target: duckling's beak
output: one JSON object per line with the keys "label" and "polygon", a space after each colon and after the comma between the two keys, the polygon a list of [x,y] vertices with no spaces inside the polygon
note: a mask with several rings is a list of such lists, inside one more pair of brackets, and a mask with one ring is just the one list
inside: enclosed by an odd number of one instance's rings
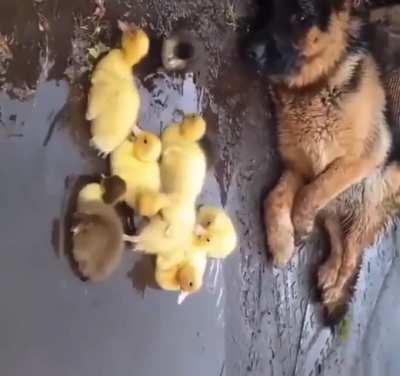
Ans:
{"label": "duckling's beak", "polygon": [[129,23],[119,20],[118,21],[118,28],[123,32],[132,32],[136,30],[137,30],[138,27],[134,24],[133,23]]}
{"label": "duckling's beak", "polygon": [[128,25],[127,23],[120,20],[118,20],[118,28],[122,31],[127,31],[128,29]]}
{"label": "duckling's beak", "polygon": [[187,292],[181,291],[181,292],[178,297],[177,302],[178,305],[181,305],[184,301],[190,294],[191,293]]}
{"label": "duckling's beak", "polygon": [[198,224],[196,226],[195,224],[194,232],[195,236],[198,236],[205,235],[207,231],[206,230],[204,227]]}
{"label": "duckling's beak", "polygon": [[136,137],[145,132],[135,124],[132,128],[132,132]]}
{"label": "duckling's beak", "polygon": [[136,24],[132,23],[125,22],[120,20],[118,20],[118,28],[123,32],[132,32],[138,29],[138,27]]}

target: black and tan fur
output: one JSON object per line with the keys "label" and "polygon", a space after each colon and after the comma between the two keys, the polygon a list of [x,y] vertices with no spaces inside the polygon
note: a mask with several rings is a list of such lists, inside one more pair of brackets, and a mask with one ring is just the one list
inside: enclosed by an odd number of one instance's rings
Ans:
{"label": "black and tan fur", "polygon": [[350,0],[274,0],[274,22],[249,40],[247,52],[250,62],[271,79],[278,121],[278,148],[284,164],[284,170],[278,183],[265,200],[265,218],[268,246],[276,264],[282,266],[287,264],[295,251],[295,237],[303,238],[312,231],[315,220],[319,218],[329,234],[331,241],[331,256],[321,267],[318,274],[318,281],[323,303],[330,317],[337,313],[347,299],[349,283],[357,268],[363,250],[374,243],[396,213],[400,181],[400,168],[396,162],[388,162],[392,139],[385,117],[386,100],[378,68],[365,43],[363,20],[351,10]]}

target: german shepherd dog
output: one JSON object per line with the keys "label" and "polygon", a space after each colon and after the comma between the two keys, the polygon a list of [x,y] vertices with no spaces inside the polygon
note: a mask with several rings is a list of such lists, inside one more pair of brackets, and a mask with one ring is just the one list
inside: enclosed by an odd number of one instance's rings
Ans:
{"label": "german shepherd dog", "polygon": [[361,16],[353,10],[351,0],[270,0],[272,16],[266,27],[250,36],[245,48],[246,59],[255,69],[270,79],[278,123],[278,147],[284,166],[284,170],[277,184],[267,197],[264,204],[268,248],[276,265],[285,266],[294,254],[296,241],[309,235],[317,218],[329,234],[331,249],[329,259],[319,268],[318,281],[322,303],[329,317],[333,317],[344,309],[348,299],[350,283],[357,270],[363,250],[374,243],[378,237],[392,222],[400,203],[400,165],[388,159],[391,149],[392,137],[385,115],[386,104],[384,91],[377,65],[368,48],[366,28]]}

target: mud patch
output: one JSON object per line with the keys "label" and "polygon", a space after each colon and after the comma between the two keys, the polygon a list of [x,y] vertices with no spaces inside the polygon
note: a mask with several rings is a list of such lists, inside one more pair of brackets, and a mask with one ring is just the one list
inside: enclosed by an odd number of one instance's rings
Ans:
{"label": "mud patch", "polygon": [[110,43],[111,37],[111,26],[109,22],[103,19],[105,8],[96,7],[93,15],[86,17],[79,15],[74,15],[74,29],[71,41],[71,54],[68,60],[68,65],[64,73],[70,82],[75,85],[86,80],[88,75],[92,70],[96,61],[106,52],[110,49],[105,43]]}

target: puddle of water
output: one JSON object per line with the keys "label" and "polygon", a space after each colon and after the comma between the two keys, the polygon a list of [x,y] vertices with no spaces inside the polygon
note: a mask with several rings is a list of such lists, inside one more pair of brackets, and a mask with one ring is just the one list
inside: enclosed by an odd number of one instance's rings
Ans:
{"label": "puddle of water", "polygon": [[[1,166],[0,174],[4,182],[0,194],[0,200],[4,205],[5,211],[1,221],[6,221],[11,234],[5,241],[15,241],[16,224],[26,221],[32,221],[32,212],[39,210],[34,226],[28,226],[27,235],[35,237],[40,233],[45,235],[40,241],[50,244],[53,236],[52,224],[59,223],[63,215],[62,209],[65,192],[65,182],[68,176],[75,175],[88,174],[104,169],[104,162],[97,160],[93,155],[83,159],[80,150],[68,135],[69,126],[65,125],[59,115],[65,107],[68,100],[69,86],[64,82],[51,81],[40,84],[34,96],[25,102],[10,98],[4,93],[0,95],[0,106],[1,110],[0,125],[0,155],[3,160],[8,160],[9,164]],[[20,192],[17,187],[21,187]]]}
{"label": "puddle of water", "polygon": [[170,123],[180,121],[184,113],[203,113],[205,90],[197,86],[195,82],[193,74],[188,74],[183,78],[170,76],[164,73],[155,73],[145,77],[139,85],[142,104],[140,115],[139,125],[154,132],[158,133]]}
{"label": "puddle of water", "polygon": [[[132,284],[127,282],[126,273],[133,258],[128,256],[120,270],[110,283],[100,286],[83,285],[71,271],[70,266],[66,260],[55,257],[52,249],[54,241],[52,226],[62,219],[66,180],[74,181],[75,177],[83,175],[96,175],[107,170],[105,161],[99,159],[88,147],[88,124],[83,121],[85,100],[78,92],[71,91],[65,82],[50,81],[40,84],[34,96],[25,102],[11,99],[4,94],[0,95],[1,117],[0,157],[9,163],[0,165],[0,175],[2,182],[0,193],[2,244],[8,252],[2,259],[0,281],[3,286],[13,281],[13,294],[21,298],[16,306],[24,306],[17,312],[25,312],[27,303],[37,317],[56,312],[57,319],[47,317],[38,324],[28,320],[24,323],[28,330],[18,332],[16,346],[21,346],[19,341],[40,343],[42,347],[51,343],[46,330],[62,317],[63,322],[71,319],[65,317],[65,306],[74,306],[75,311],[67,313],[72,317],[69,327],[74,336],[82,332],[81,325],[90,326],[90,338],[98,338],[100,330],[104,325],[91,319],[90,314],[110,317],[117,314],[117,323],[101,334],[101,338],[115,339],[128,346],[136,345],[137,339],[146,337],[170,338],[167,332],[172,327],[183,332],[178,334],[182,345],[190,342],[194,353],[200,353],[220,366],[223,360],[224,348],[223,326],[224,322],[223,278],[219,268],[215,268],[213,273],[208,272],[203,290],[191,298],[181,307],[176,307],[176,295],[151,289],[140,299],[132,291]],[[202,91],[189,75],[184,82],[166,76],[154,77],[151,90],[141,85],[143,101],[140,123],[144,128],[159,132],[161,128],[173,120],[179,120],[179,112],[204,112]],[[54,360],[61,353],[62,346],[75,347],[72,351],[81,353],[82,348],[73,346],[77,338],[72,336],[51,347],[50,351]],[[30,365],[39,371],[41,367],[32,361],[34,345],[24,348],[24,361],[19,364],[19,371]],[[201,340],[193,344],[188,339],[196,329],[202,332]],[[23,276],[23,280],[34,281],[27,286],[22,283],[15,283],[15,270]],[[8,309],[5,313],[6,320],[22,320],[21,316],[16,317]],[[12,348],[7,348],[6,352],[12,360],[16,356]],[[214,195],[218,198],[218,186],[214,181]],[[207,198],[213,196],[211,184],[208,188]],[[189,320],[203,311],[201,319]],[[82,361],[78,360],[75,367],[82,369]],[[155,369],[162,364],[161,360],[153,363]],[[49,308],[45,302],[51,301],[54,307]],[[134,328],[128,336],[125,328]],[[94,357],[99,353],[94,350],[89,356]],[[180,368],[178,361],[170,366]],[[155,357],[165,352],[156,350]],[[8,361],[5,365],[7,371],[11,366]],[[185,321],[186,329],[182,329],[182,320]],[[135,268],[134,273],[140,276],[139,270]],[[159,374],[158,370],[153,371],[148,374]],[[61,362],[55,360],[52,367]],[[143,364],[140,369],[147,369]]]}

